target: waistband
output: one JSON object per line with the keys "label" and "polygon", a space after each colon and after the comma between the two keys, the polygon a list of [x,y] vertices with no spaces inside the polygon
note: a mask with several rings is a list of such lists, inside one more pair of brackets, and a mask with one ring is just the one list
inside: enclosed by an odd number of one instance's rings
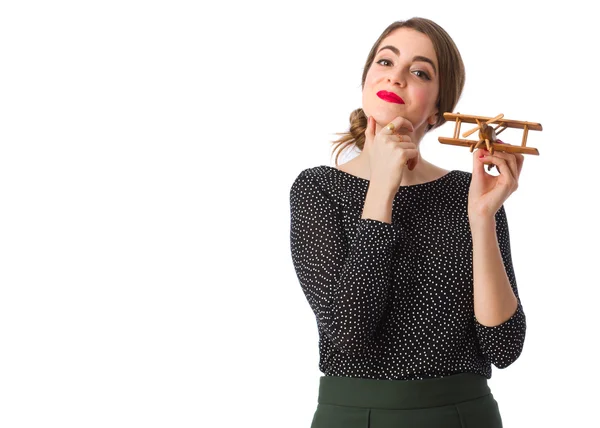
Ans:
{"label": "waistband", "polygon": [[343,406],[370,408],[395,409],[411,409],[444,406],[475,399],[492,393],[484,376],[472,373],[461,373],[445,377],[417,380],[386,380],[328,376],[320,376],[318,403]]}

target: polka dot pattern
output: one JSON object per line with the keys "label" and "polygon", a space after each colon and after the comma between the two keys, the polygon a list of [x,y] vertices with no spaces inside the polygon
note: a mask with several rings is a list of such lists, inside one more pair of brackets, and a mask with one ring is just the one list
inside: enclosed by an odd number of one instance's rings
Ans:
{"label": "polka dot pattern", "polygon": [[511,259],[508,225],[503,205],[496,215],[497,236],[507,276],[519,303],[516,312],[505,322],[497,326],[485,326],[479,323],[474,314],[473,294],[472,239],[467,213],[468,192],[472,173],[454,170],[434,181],[400,188],[394,197],[391,224],[361,217],[369,181],[329,166],[322,165],[306,169],[297,176],[290,189],[291,226],[290,231],[291,256],[300,285],[315,316],[319,338],[319,368],[324,375],[397,380],[413,380],[447,376],[471,371],[491,379],[491,364],[503,369],[513,363],[521,353],[525,338],[526,320],[518,293]]}

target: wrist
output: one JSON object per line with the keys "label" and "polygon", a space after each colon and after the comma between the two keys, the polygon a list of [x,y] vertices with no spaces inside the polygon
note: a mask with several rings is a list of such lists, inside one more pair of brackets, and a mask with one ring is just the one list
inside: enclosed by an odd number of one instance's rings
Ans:
{"label": "wrist", "polygon": [[376,177],[371,177],[369,184],[368,190],[379,195],[379,196],[393,199],[395,195],[398,191],[398,186],[390,182],[389,177],[380,178]]}
{"label": "wrist", "polygon": [[477,229],[484,229],[488,227],[494,227],[495,229],[496,224],[495,215],[475,215],[469,214],[468,219],[469,217],[469,223],[472,230]]}

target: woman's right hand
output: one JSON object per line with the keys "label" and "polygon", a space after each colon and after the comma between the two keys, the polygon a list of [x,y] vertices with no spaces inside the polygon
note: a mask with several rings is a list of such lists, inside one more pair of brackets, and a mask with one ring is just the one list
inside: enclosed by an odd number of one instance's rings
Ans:
{"label": "woman's right hand", "polygon": [[396,192],[399,188],[405,167],[408,166],[409,170],[413,170],[418,161],[418,150],[416,145],[406,133],[414,131],[413,125],[405,118],[398,116],[391,123],[396,126],[393,132],[385,126],[375,135],[376,123],[373,117],[369,117],[366,131],[365,132],[365,142],[363,150],[368,155],[370,166],[370,180],[381,184],[390,186],[390,190]]}

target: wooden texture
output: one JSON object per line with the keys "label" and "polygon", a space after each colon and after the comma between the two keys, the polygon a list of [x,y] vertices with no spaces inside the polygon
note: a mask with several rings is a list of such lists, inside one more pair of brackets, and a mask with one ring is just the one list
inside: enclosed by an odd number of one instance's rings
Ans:
{"label": "wooden texture", "polygon": [[[472,152],[485,144],[486,149],[493,155],[495,151],[511,153],[518,153],[535,155],[539,155],[539,151],[535,148],[526,146],[528,134],[529,130],[533,130],[542,131],[542,126],[538,123],[504,119],[502,113],[494,117],[486,117],[446,112],[443,117],[448,121],[455,121],[454,138],[438,137],[439,143],[465,147],[469,147]],[[523,138],[520,146],[505,143],[497,141],[497,135],[509,128],[523,129]],[[466,123],[477,123],[476,127],[465,132],[462,139],[460,138],[460,129],[463,122]],[[479,138],[476,140],[464,139],[479,130]],[[496,128],[490,125],[496,122]]]}
{"label": "wooden texture", "polygon": [[[538,123],[532,122],[512,120],[502,118],[497,121],[497,125],[513,128],[523,129],[526,125],[529,130],[542,131],[542,125]],[[461,122],[465,123],[469,123],[478,124],[477,120],[482,121],[488,121],[495,118],[488,117],[469,115],[462,114],[458,113],[450,113],[446,112],[448,113],[444,113],[444,118],[448,121],[456,121],[456,119],[460,119]]]}
{"label": "wooden texture", "polygon": [[[512,153],[520,153],[534,155],[539,155],[539,151],[535,148],[531,147],[519,146],[512,145],[505,143],[492,143],[491,146],[493,147],[494,151],[498,151]],[[470,147],[476,145],[478,141],[463,139],[457,139],[442,137],[438,137],[439,142],[443,144],[455,145],[465,147]]]}

